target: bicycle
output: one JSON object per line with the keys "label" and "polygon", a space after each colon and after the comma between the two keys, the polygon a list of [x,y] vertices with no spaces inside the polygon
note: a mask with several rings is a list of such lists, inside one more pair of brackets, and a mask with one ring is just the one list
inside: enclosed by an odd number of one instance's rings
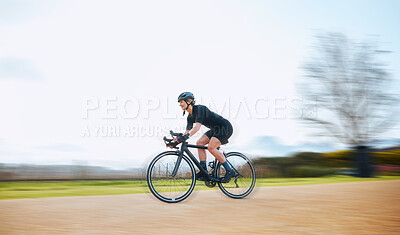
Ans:
{"label": "bicycle", "polygon": [[[207,172],[200,164],[196,158],[188,148],[196,148],[207,149],[207,146],[194,145],[184,141],[179,149],[173,140],[165,137],[163,139],[166,145],[178,149],[175,151],[166,151],[159,154],[152,160],[148,167],[146,175],[148,187],[153,195],[161,201],[169,203],[175,203],[180,202],[187,198],[191,194],[194,189],[196,182],[195,170],[194,165],[205,175],[205,185],[210,188],[215,187],[217,183],[222,192],[229,197],[236,199],[240,199],[249,195],[252,191],[255,185],[256,180],[254,167],[250,160],[242,153],[236,152],[223,153],[227,161],[235,173],[235,176],[231,179],[229,183],[222,183],[221,179],[225,172],[224,166],[215,159],[207,164],[211,169],[211,173]],[[181,133],[175,133],[170,131],[172,138],[182,135]]]}

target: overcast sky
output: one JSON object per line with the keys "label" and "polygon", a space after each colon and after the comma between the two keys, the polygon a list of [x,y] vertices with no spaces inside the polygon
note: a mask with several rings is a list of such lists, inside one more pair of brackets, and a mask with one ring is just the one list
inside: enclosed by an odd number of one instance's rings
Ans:
{"label": "overcast sky", "polygon": [[[235,129],[229,147],[242,147],[256,136],[275,136],[285,144],[292,145],[315,140],[309,136],[309,131],[297,122],[298,113],[296,102],[300,97],[296,92],[295,83],[304,75],[300,65],[309,58],[316,33],[323,31],[340,32],[355,40],[362,40],[374,34],[382,49],[393,51],[386,58],[395,80],[395,92],[400,93],[399,73],[400,59],[400,1],[287,1],[58,1],[14,1],[0,0],[0,162],[12,163],[69,164],[79,161],[119,168],[138,166],[144,163],[156,153],[164,150],[162,136],[167,135],[169,129],[181,130],[187,124],[175,99],[182,91],[190,91],[195,94],[198,104],[205,104],[231,121]],[[386,133],[385,138],[398,138],[398,130]],[[199,135],[190,139],[193,143]]]}

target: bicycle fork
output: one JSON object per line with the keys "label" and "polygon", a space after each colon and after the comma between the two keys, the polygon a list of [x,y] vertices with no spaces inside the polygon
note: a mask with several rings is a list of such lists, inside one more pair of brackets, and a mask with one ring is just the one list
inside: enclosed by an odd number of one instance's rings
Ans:
{"label": "bicycle fork", "polygon": [[179,153],[179,156],[173,170],[171,174],[171,177],[175,177],[176,175],[182,160],[183,156],[183,151],[178,151],[180,150],[176,151]]}

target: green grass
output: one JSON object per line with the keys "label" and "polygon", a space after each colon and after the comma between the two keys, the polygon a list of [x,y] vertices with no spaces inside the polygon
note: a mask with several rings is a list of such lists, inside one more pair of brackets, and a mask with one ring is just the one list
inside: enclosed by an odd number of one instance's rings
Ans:
{"label": "green grass", "polygon": [[304,185],[318,184],[335,183],[357,182],[366,181],[370,181],[393,180],[400,180],[400,176],[383,176],[371,178],[362,178],[347,176],[336,175],[336,176],[317,177],[297,178],[269,178],[257,179],[256,186],[259,187],[281,186]]}
{"label": "green grass", "polygon": [[[47,197],[59,197],[80,196],[103,195],[131,194],[142,193],[148,193],[149,191],[145,181],[70,181],[66,182],[4,182],[0,183],[0,199],[38,198]],[[271,178],[257,179],[256,187],[282,186],[299,185],[334,183],[357,182],[364,181],[390,180],[400,179],[400,176],[385,176],[373,178],[359,178],[347,176],[332,176],[328,177],[308,178]],[[203,182],[198,181],[196,184],[196,190],[210,190],[204,184]],[[217,185],[214,189],[218,189]]]}
{"label": "green grass", "polygon": [[68,181],[66,182],[4,182],[0,183],[0,199],[36,198],[49,197],[85,196],[98,195],[134,194],[137,193],[145,193],[149,192],[145,181]]}

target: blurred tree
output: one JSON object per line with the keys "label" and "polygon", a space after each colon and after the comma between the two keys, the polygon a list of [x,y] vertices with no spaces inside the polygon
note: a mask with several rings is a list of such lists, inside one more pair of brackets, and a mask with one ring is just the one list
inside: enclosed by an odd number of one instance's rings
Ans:
{"label": "blurred tree", "polygon": [[360,177],[370,177],[372,173],[371,162],[368,152],[367,145],[380,134],[386,131],[398,122],[398,116],[394,114],[397,110],[398,100],[396,96],[390,92],[391,77],[386,68],[386,63],[382,62],[379,57],[390,52],[379,50],[375,42],[364,42],[356,43],[349,40],[345,35],[338,33],[324,33],[317,36],[318,42],[315,46],[315,55],[303,66],[306,74],[300,86],[300,92],[306,100],[311,101],[316,109],[313,115],[301,115],[303,120],[322,131],[321,135],[334,137],[341,142],[356,149],[358,153],[356,157]]}

